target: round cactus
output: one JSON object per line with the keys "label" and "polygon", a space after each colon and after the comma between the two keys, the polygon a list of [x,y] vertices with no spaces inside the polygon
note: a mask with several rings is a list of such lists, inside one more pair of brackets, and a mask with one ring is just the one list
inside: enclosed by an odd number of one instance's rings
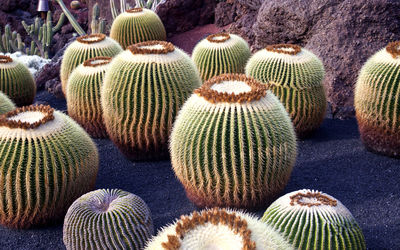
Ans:
{"label": "round cactus", "polygon": [[247,60],[250,58],[251,54],[250,49],[246,41],[237,35],[224,33],[220,33],[211,35],[199,42],[195,47],[192,54],[192,58],[199,70],[202,80],[207,80],[215,76],[226,73],[244,73]]}
{"label": "round cactus", "polygon": [[209,206],[236,207],[257,207],[271,201],[282,191],[289,179],[295,161],[297,144],[293,126],[287,113],[283,106],[271,92],[267,91],[265,85],[243,75],[235,74],[227,74],[212,78],[204,83],[187,101],[182,108],[177,118],[172,131],[170,147],[173,170],[185,188],[188,197],[199,207]]}
{"label": "round cactus", "polygon": [[387,47],[379,51],[368,60],[362,68],[357,81],[355,91],[355,107],[356,115],[362,140],[367,149],[374,152],[390,156],[400,158],[400,41],[388,43]]}
{"label": "round cactus", "polygon": [[0,224],[18,228],[26,228],[32,225],[44,224],[63,217],[68,207],[75,199],[93,188],[97,174],[99,162],[97,148],[85,131],[70,118],[59,111],[55,111],[49,106],[25,106],[0,116],[0,201]]}
{"label": "round cactus", "polygon": [[15,106],[13,102],[4,94],[0,91],[0,115],[6,113],[15,109]]}
{"label": "round cactus", "polygon": [[102,104],[104,120],[108,134],[121,151],[131,159],[138,160],[163,158],[168,155],[168,139],[173,122],[178,111],[185,101],[196,87],[200,86],[201,82],[196,67],[188,55],[168,42],[158,41],[149,41],[130,46],[127,50],[119,55],[112,61],[106,74],[102,91]]}
{"label": "round cactus", "polygon": [[0,90],[5,94],[18,106],[23,106],[32,104],[34,100],[36,93],[36,85],[32,75],[27,67],[19,61],[15,60],[8,56],[0,55]]}
{"label": "round cactus", "polygon": [[67,87],[67,100],[68,114],[82,126],[92,137],[101,138],[107,137],[106,130],[103,121],[100,99],[100,92],[106,70],[108,67],[112,59],[111,57],[96,57],[86,61],[75,69],[70,76]]}
{"label": "round cactus", "polygon": [[279,232],[297,249],[366,249],[366,246],[363,234],[357,223],[351,213],[342,203],[331,196],[317,191],[303,189],[285,195],[276,200],[266,211],[262,219],[265,223],[269,225]]}
{"label": "round cactus", "polygon": [[143,249],[145,243],[153,234],[153,225],[150,210],[144,201],[139,197],[131,193],[116,189],[110,190],[101,189],[87,193],[82,196],[75,201],[68,210],[64,221],[63,234],[63,240],[67,249]]}
{"label": "round cactus", "polygon": [[269,45],[264,49],[257,52],[250,58],[246,66],[246,74],[256,79],[265,83],[269,83],[271,91],[278,97],[285,107],[289,114],[293,122],[297,134],[299,138],[305,138],[321,125],[325,116],[326,108],[326,98],[323,84],[322,83],[324,76],[324,68],[322,62],[311,52],[296,45],[286,44]]}
{"label": "round cactus", "polygon": [[113,23],[111,27],[110,36],[112,38],[119,42],[124,49],[125,49],[130,45],[137,43],[154,40],[166,40],[166,32],[164,26],[162,22],[156,13],[151,10],[143,8],[134,8],[124,12],[117,16]]}
{"label": "round cactus", "polygon": [[69,45],[65,51],[62,61],[61,66],[60,76],[61,80],[63,93],[66,95],[67,85],[68,79],[70,75],[74,69],[85,61],[92,58],[101,56],[112,57],[122,52],[122,48],[117,42],[112,39],[107,37],[103,34],[94,34],[78,37],[74,42]]}
{"label": "round cactus", "polygon": [[263,250],[294,249],[282,236],[267,225],[251,215],[236,210],[214,209],[195,212],[188,216],[183,216],[173,224],[166,227],[147,243],[146,250],[153,250],[204,249],[222,249],[237,250],[244,249]]}

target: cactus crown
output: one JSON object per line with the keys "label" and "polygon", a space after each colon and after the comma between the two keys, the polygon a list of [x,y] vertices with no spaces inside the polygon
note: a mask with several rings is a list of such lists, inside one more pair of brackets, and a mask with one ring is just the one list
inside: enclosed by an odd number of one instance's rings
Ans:
{"label": "cactus crown", "polygon": [[308,207],[325,205],[334,207],[337,206],[337,200],[334,199],[325,195],[320,192],[310,192],[310,191],[306,193],[300,192],[299,192],[291,196],[290,197],[290,205],[293,206],[297,205],[302,206],[308,206]]}
{"label": "cactus crown", "polygon": [[54,119],[54,109],[47,105],[42,105],[36,106],[32,105],[30,106],[26,106],[16,109],[5,114],[0,117],[0,126],[4,126],[9,128],[32,129],[36,128],[45,123]]}
{"label": "cactus crown", "polygon": [[222,43],[230,39],[230,35],[227,33],[216,33],[218,34],[213,34],[208,36],[207,39],[209,42],[216,43]]}
{"label": "cactus crown", "polygon": [[112,57],[96,57],[85,61],[83,64],[86,67],[96,67],[105,65],[109,64],[112,60]]}
{"label": "cactus crown", "polygon": [[386,50],[394,59],[398,58],[400,55],[400,41],[394,41],[396,42],[391,42],[387,45]]}
{"label": "cactus crown", "polygon": [[296,55],[301,52],[301,47],[297,45],[289,44],[276,44],[274,45],[270,45],[265,48],[267,51],[284,54],[292,55]]}
{"label": "cactus crown", "polygon": [[0,64],[7,64],[13,62],[13,59],[11,57],[3,55],[0,55]]}
{"label": "cactus crown", "polygon": [[84,44],[91,44],[100,42],[106,39],[106,35],[99,33],[97,34],[85,35],[77,38],[77,41]]}
{"label": "cactus crown", "polygon": [[143,10],[143,8],[139,7],[138,8],[134,8],[127,10],[126,11],[126,12],[131,13],[136,13],[144,11]]}
{"label": "cactus crown", "polygon": [[169,42],[161,41],[146,41],[148,42],[143,42],[128,46],[128,48],[131,52],[133,54],[167,54],[174,51],[175,49],[173,44]]}

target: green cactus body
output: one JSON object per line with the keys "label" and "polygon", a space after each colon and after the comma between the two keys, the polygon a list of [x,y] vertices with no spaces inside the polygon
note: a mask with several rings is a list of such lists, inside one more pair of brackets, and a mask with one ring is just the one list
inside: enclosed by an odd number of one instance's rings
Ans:
{"label": "green cactus body", "polygon": [[63,217],[68,208],[76,198],[89,191],[94,187],[99,163],[97,148],[85,131],[69,117],[58,111],[54,111],[50,106],[26,106],[10,112],[0,117],[0,224],[10,227],[19,228],[27,228],[33,225],[45,224]]}
{"label": "green cactus body", "polygon": [[172,166],[178,179],[182,182],[188,196],[197,206],[206,207],[218,206],[223,207],[243,207],[250,208],[257,207],[273,200],[283,189],[288,182],[296,157],[297,146],[294,128],[286,111],[277,98],[261,83],[244,75],[232,74],[227,74],[212,78],[203,84],[187,101],[182,108],[175,122],[171,136],[170,149]]}
{"label": "green cactus body", "polygon": [[93,34],[79,37],[77,40],[70,44],[66,50],[63,57],[61,67],[60,76],[62,84],[62,89],[65,96],[66,92],[69,75],[71,74],[74,69],[85,61],[92,58],[102,56],[109,57],[113,57],[122,52],[122,48],[117,42],[112,39],[107,37],[103,34]]}
{"label": "green cactus body", "polygon": [[199,42],[195,47],[192,54],[192,58],[199,70],[202,80],[207,80],[215,76],[226,73],[244,73],[247,60],[250,58],[251,54],[250,49],[246,41],[239,36],[232,34],[220,33],[218,34],[211,35]]}
{"label": "green cactus body", "polygon": [[142,8],[134,8],[124,12],[117,16],[113,23],[111,27],[110,36],[112,38],[119,42],[124,49],[125,49],[130,45],[142,42],[154,40],[166,40],[166,32],[164,26],[161,21],[157,14],[151,10]]}
{"label": "green cactus body", "polygon": [[358,78],[355,90],[355,99],[354,99],[356,115],[362,140],[368,150],[393,157],[400,158],[400,41],[388,43],[388,46],[378,52],[369,59],[362,68]]}
{"label": "green cactus body", "polygon": [[243,212],[231,210],[219,209],[214,208],[210,210],[204,210],[200,212],[194,212],[188,216],[183,216],[173,224],[165,227],[154,237],[147,243],[145,250],[163,250],[194,249],[220,249],[239,250],[243,249],[254,250],[289,250],[293,248],[280,234],[254,216]]}
{"label": "green cactus body", "polygon": [[36,93],[36,85],[33,77],[28,68],[20,62],[11,58],[7,56],[0,55],[0,90],[5,94],[18,106],[29,105],[33,103]]}
{"label": "green cactus body", "polygon": [[7,95],[6,95],[0,91],[0,115],[1,115],[10,111],[14,110],[16,108],[14,103],[13,103],[11,99],[9,99]]}
{"label": "green cactus body", "polygon": [[84,128],[92,137],[101,138],[107,137],[107,133],[103,121],[100,99],[101,86],[102,86],[105,73],[112,58],[110,57],[96,57],[86,61],[75,69],[71,74],[68,81],[67,90],[67,100],[68,114]]}
{"label": "green cactus body", "polygon": [[322,62],[311,52],[296,45],[286,44],[269,45],[264,49],[257,52],[250,58],[246,66],[246,75],[251,76],[258,80],[270,84],[269,89],[278,97],[285,107],[289,114],[295,127],[296,132],[299,138],[305,138],[321,125],[325,116],[326,108],[326,98],[322,82],[324,77],[324,68]]}
{"label": "green cactus body", "polygon": [[266,211],[261,220],[279,232],[297,249],[314,249],[318,250],[327,249],[366,249],[366,246],[363,234],[353,216],[350,212],[342,203],[331,196],[317,191],[302,189],[304,190],[295,191],[285,195],[276,200]]}
{"label": "green cactus body", "polygon": [[180,108],[195,88],[199,87],[201,83],[196,67],[188,55],[168,42],[160,41],[149,41],[130,46],[127,50],[116,57],[111,63],[106,73],[101,95],[104,120],[108,134],[113,141],[126,156],[133,160],[139,160],[165,158],[168,154],[168,140],[174,119]]}
{"label": "green cactus body", "polygon": [[139,197],[131,193],[116,189],[109,190],[101,189],[84,194],[73,203],[69,209],[65,217],[63,231],[63,240],[67,250],[80,249],[143,249],[145,243],[152,235],[154,230],[150,210],[144,201]]}

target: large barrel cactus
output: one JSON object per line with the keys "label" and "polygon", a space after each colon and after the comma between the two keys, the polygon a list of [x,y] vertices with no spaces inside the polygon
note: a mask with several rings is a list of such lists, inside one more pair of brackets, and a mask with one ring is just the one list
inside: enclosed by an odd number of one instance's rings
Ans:
{"label": "large barrel cactus", "polygon": [[326,108],[326,98],[322,82],[324,77],[324,68],[322,62],[311,52],[296,45],[286,44],[269,45],[264,49],[257,52],[250,58],[246,66],[246,74],[253,77],[258,80],[270,84],[270,89],[282,102],[289,114],[292,120],[297,134],[299,138],[305,138],[320,126],[325,116]]}
{"label": "large barrel cactus", "polygon": [[36,85],[33,77],[29,70],[25,65],[20,62],[9,57],[10,56],[0,55],[0,90],[5,94],[18,106],[23,106],[32,104],[36,95]]}
{"label": "large barrel cactus", "polygon": [[387,47],[374,54],[365,64],[362,68],[357,81],[355,91],[355,110],[362,141],[368,150],[390,156],[400,158],[400,41],[388,43]]}
{"label": "large barrel cactus", "polygon": [[139,197],[131,193],[116,189],[109,190],[102,189],[86,193],[75,201],[68,210],[64,221],[63,234],[63,240],[65,245],[68,250],[79,249],[134,249],[138,250],[143,249],[147,240],[153,235],[153,225],[150,210],[144,201]]}
{"label": "large barrel cactus", "polygon": [[149,41],[130,46],[127,50],[119,55],[112,61],[106,74],[102,91],[102,105],[105,125],[109,136],[124,154],[133,160],[164,158],[168,155],[168,140],[171,128],[177,112],[196,87],[200,86],[201,82],[197,69],[188,55],[168,42],[158,41]]}
{"label": "large barrel cactus", "polygon": [[1,115],[8,112],[13,110],[15,107],[14,103],[9,99],[7,95],[6,95],[0,91],[0,115]]}
{"label": "large barrel cactus", "polygon": [[70,118],[59,111],[55,111],[49,106],[25,106],[0,116],[0,223],[5,226],[19,228],[26,228],[32,225],[43,224],[62,218],[68,208],[74,200],[94,187],[99,163],[97,148],[86,132]]}
{"label": "large barrel cactus", "polygon": [[226,73],[244,73],[247,60],[250,58],[251,54],[249,46],[246,41],[239,36],[233,34],[221,33],[217,33],[209,36],[198,43],[193,50],[192,58],[199,70],[202,80],[207,80],[215,76]]}
{"label": "large barrel cactus", "polygon": [[86,61],[75,69],[70,76],[67,87],[67,100],[68,114],[82,126],[92,137],[99,138],[107,137],[106,130],[103,121],[100,99],[100,93],[105,73],[112,59],[111,57],[96,57]]}
{"label": "large barrel cactus", "polygon": [[171,137],[170,149],[172,165],[176,175],[183,185],[189,198],[198,206],[245,207],[257,207],[271,201],[283,190],[289,179],[295,161],[297,144],[293,126],[287,113],[280,101],[261,83],[244,75],[234,74],[227,74],[212,78],[204,83],[187,101],[182,108],[174,125]]}
{"label": "large barrel cactus", "polygon": [[319,250],[332,249],[366,249],[364,237],[362,232],[350,211],[339,201],[333,197],[324,193],[317,191],[303,189],[286,194],[275,201],[266,211],[262,219],[266,223],[282,234],[296,249],[315,249]]}
{"label": "large barrel cactus", "polygon": [[151,10],[143,8],[133,8],[122,13],[115,19],[112,25],[110,33],[110,37],[114,39],[119,42],[124,49],[125,49],[130,45],[137,43],[154,40],[166,40],[166,32],[163,24],[157,14]]}
{"label": "large barrel cactus", "polygon": [[101,56],[112,57],[122,52],[122,48],[117,42],[103,34],[92,34],[90,35],[85,35],[77,38],[74,42],[69,45],[65,51],[62,61],[61,66],[60,75],[62,86],[62,90],[65,96],[66,94],[68,79],[70,75],[74,69],[85,61],[92,58]]}
{"label": "large barrel cactus", "polygon": [[215,208],[210,210],[206,210],[199,212],[194,212],[188,216],[183,216],[177,221],[171,225],[164,227],[161,232],[147,243],[145,250],[171,250],[186,249],[190,250],[209,249],[234,250],[289,250],[294,248],[277,232],[267,225],[251,215],[243,212]]}

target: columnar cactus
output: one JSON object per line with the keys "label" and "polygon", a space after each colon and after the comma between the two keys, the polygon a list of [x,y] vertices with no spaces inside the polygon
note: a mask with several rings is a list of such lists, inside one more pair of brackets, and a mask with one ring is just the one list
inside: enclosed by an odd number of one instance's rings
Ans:
{"label": "columnar cactus", "polygon": [[15,106],[13,102],[9,99],[7,95],[6,95],[0,91],[0,115],[4,114],[15,109]]}
{"label": "columnar cactus", "polygon": [[355,90],[355,110],[362,141],[368,150],[390,156],[400,158],[400,41],[388,43],[387,47],[379,51],[368,60],[362,68],[358,78]]}
{"label": "columnar cactus", "polygon": [[215,209],[205,210],[200,212],[194,212],[188,216],[181,216],[180,220],[166,227],[148,242],[145,250],[167,250],[190,249],[196,250],[199,249],[220,249],[239,250],[243,249],[262,250],[276,250],[280,249],[285,250],[294,249],[282,236],[267,225],[251,215],[237,211],[213,208]]}
{"label": "columnar cactus", "polygon": [[100,99],[100,93],[105,73],[112,59],[111,57],[96,57],[86,61],[75,69],[70,76],[67,87],[67,100],[68,114],[84,128],[92,137],[101,138],[107,137],[107,133],[103,121]]}
{"label": "columnar cactus", "polygon": [[113,57],[122,52],[122,48],[117,42],[112,39],[107,37],[103,34],[94,34],[78,37],[74,42],[69,45],[65,51],[62,61],[60,75],[61,80],[62,84],[62,89],[65,96],[66,94],[67,84],[69,76],[75,68],[85,61],[92,58],[100,56]]}
{"label": "columnar cactus", "polygon": [[168,155],[168,139],[173,122],[178,111],[185,101],[196,87],[200,86],[201,82],[196,67],[188,55],[168,42],[160,41],[149,41],[130,46],[127,50],[116,57],[111,63],[105,77],[101,95],[104,120],[108,134],[113,141],[125,155],[134,160],[163,158]]}
{"label": "columnar cactus", "polygon": [[362,232],[350,211],[339,201],[333,197],[324,193],[317,191],[303,189],[285,195],[276,200],[266,211],[262,219],[265,223],[269,225],[279,232],[297,249],[366,249],[364,237]]}
{"label": "columnar cactus", "polygon": [[250,58],[246,66],[246,74],[253,77],[258,80],[270,84],[270,89],[281,101],[290,115],[299,138],[305,138],[316,129],[320,126],[324,118],[326,110],[326,98],[322,82],[324,77],[324,68],[322,62],[311,52],[296,45],[286,44],[269,45],[264,49],[257,52]]}
{"label": "columnar cactus", "polygon": [[277,98],[267,90],[265,85],[244,75],[234,74],[227,74],[212,78],[204,83],[187,101],[182,108],[177,118],[172,131],[170,147],[172,166],[178,179],[182,182],[188,196],[197,206],[246,207],[257,207],[271,201],[283,190],[289,179],[295,161],[297,144],[294,129],[286,110]]}
{"label": "columnar cactus", "polygon": [[143,249],[145,243],[153,234],[153,225],[150,210],[144,201],[139,197],[131,193],[116,189],[109,190],[102,189],[87,193],[76,200],[68,210],[64,221],[63,234],[63,240],[67,250],[80,249]]}
{"label": "columnar cactus", "polygon": [[207,80],[215,76],[226,73],[244,73],[247,60],[250,58],[251,54],[249,46],[246,41],[239,36],[233,34],[221,33],[217,33],[209,36],[198,43],[195,47],[192,54],[192,58],[199,70],[202,80]]}
{"label": "columnar cactus", "polygon": [[124,49],[125,49],[130,45],[137,43],[154,40],[166,40],[166,32],[163,24],[157,14],[151,10],[142,8],[134,8],[126,11],[117,16],[113,23],[111,27],[110,36],[112,38],[119,42]]}
{"label": "columnar cactus", "polygon": [[17,106],[21,106],[28,105],[32,104],[36,95],[36,85],[33,77],[29,70],[25,65],[18,61],[13,59],[8,56],[0,55],[0,90],[8,96]]}
{"label": "columnar cactus", "polygon": [[10,227],[21,228],[27,228],[33,225],[44,224],[63,217],[68,208],[76,198],[94,187],[99,163],[97,148],[85,131],[69,117],[58,111],[54,111],[50,106],[25,106],[0,116],[0,224]]}

